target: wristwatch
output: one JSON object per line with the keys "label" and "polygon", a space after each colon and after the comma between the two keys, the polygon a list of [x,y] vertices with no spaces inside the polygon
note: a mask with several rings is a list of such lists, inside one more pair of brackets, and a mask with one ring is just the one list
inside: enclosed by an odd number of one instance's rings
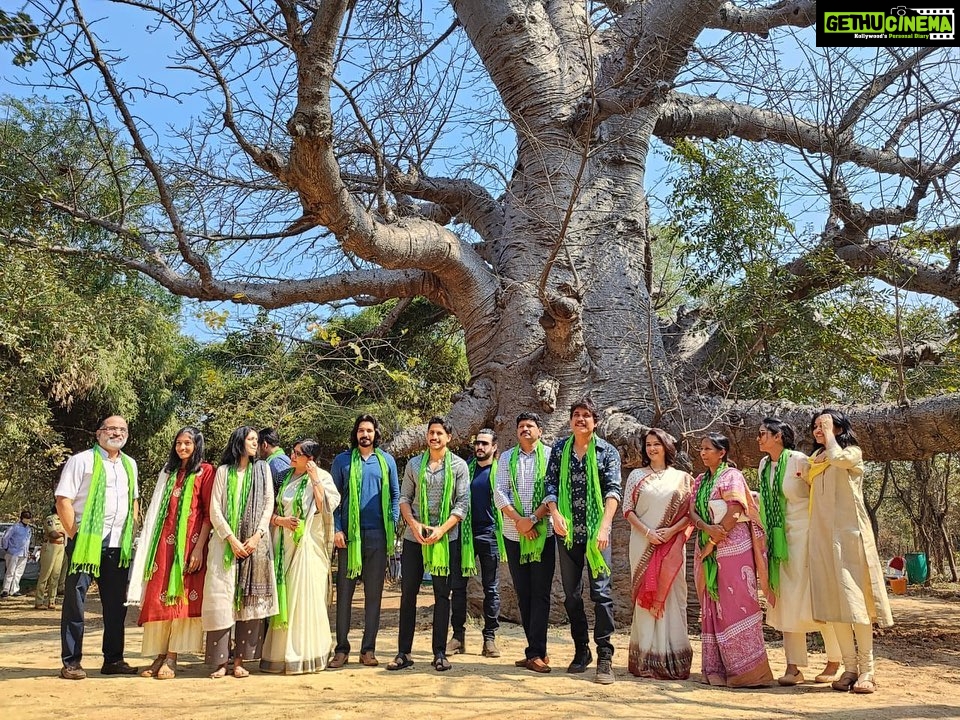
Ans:
{"label": "wristwatch", "polygon": [[535,513],[531,513],[528,517],[528,518],[534,526],[535,525],[539,522],[539,519]]}

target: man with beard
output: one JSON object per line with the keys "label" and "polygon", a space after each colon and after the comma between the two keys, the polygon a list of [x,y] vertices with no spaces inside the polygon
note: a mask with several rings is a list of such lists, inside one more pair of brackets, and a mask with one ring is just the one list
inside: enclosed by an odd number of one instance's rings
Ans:
{"label": "man with beard", "polygon": [[575,648],[574,658],[567,669],[567,673],[584,673],[592,660],[589,644],[588,624],[582,596],[584,566],[588,566],[591,599],[594,603],[594,638],[597,648],[596,683],[609,684],[615,680],[612,670],[613,647],[611,637],[615,629],[610,570],[611,560],[610,536],[613,518],[622,497],[620,456],[616,448],[594,434],[598,416],[597,409],[591,399],[585,397],[573,403],[570,409],[571,436],[553,444],[545,480],[545,492],[557,500],[548,503],[555,533],[560,539],[558,552],[565,607]]}
{"label": "man with beard", "polygon": [[291,467],[291,460],[280,445],[280,439],[277,431],[271,427],[265,427],[258,431],[258,454],[260,459],[266,461],[269,466],[275,493],[279,493],[280,487],[287,472]]}
{"label": "man with beard", "polygon": [[327,667],[337,669],[348,662],[350,650],[348,637],[352,616],[352,602],[358,578],[362,578],[364,590],[364,626],[359,659],[365,667],[379,665],[375,654],[387,558],[394,554],[395,528],[399,513],[400,490],[396,462],[391,455],[379,449],[381,436],[377,419],[373,415],[363,414],[356,418],[351,437],[352,449],[341,453],[334,459],[331,472],[342,502],[334,511],[334,542],[338,555],[337,584],[336,641],[335,653]]}
{"label": "man with beard", "polygon": [[446,656],[448,627],[450,623],[451,572],[461,564],[461,550],[458,524],[466,517],[469,494],[469,473],[466,463],[446,448],[452,437],[452,427],[445,418],[434,416],[427,423],[427,451],[411,459],[406,466],[400,492],[400,511],[406,524],[401,559],[401,596],[397,655],[387,666],[388,670],[396,671],[413,666],[411,655],[417,617],[417,598],[426,569],[432,577],[434,604],[432,630],[433,668],[437,671],[447,671],[452,667]]}
{"label": "man with beard", "polygon": [[87,590],[96,578],[102,604],[104,631],[102,645],[104,660],[100,671],[102,675],[135,674],[137,670],[123,660],[124,644],[125,599],[133,548],[134,526],[139,516],[137,465],[133,459],[121,452],[128,439],[128,425],[123,417],[115,415],[106,418],[98,426],[94,448],[73,455],[67,460],[55,492],[57,512],[68,538],[64,561],[69,564],[61,620],[62,666],[60,677],[79,681],[87,676],[81,665],[84,630],[84,609]]}
{"label": "man with beard", "polygon": [[[494,485],[497,474],[497,446],[495,432],[490,429],[482,429],[477,433],[474,443],[474,459],[469,463],[470,475],[470,502],[468,515],[461,528],[461,553],[467,552],[471,546],[475,557],[474,571],[479,570],[483,595],[483,613],[484,619],[482,656],[494,658],[501,656],[494,639],[498,629],[500,604],[498,572],[500,559],[506,560],[502,537],[502,517],[494,502]],[[465,627],[467,611],[467,577],[461,572],[455,579],[452,595],[452,639],[448,644],[449,654],[465,653]]]}

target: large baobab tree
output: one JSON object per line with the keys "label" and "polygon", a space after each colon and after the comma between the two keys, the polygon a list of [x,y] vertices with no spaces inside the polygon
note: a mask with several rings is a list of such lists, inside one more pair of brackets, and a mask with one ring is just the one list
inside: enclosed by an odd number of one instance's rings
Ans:
{"label": "large baobab tree", "polygon": [[[280,308],[302,303],[375,302],[421,295],[457,317],[463,329],[472,381],[454,400],[449,414],[461,438],[490,423],[508,431],[518,410],[537,409],[560,432],[571,400],[589,391],[605,411],[604,430],[635,463],[637,430],[656,422],[682,435],[713,427],[730,432],[744,460],[755,454],[752,432],[771,407],[804,426],[820,397],[744,397],[735,363],[760,353],[775,371],[774,339],[794,333],[800,342],[822,318],[816,313],[773,313],[869,280],[892,291],[891,314],[912,296],[941,298],[947,308],[960,301],[960,239],[956,201],[960,88],[956,51],[932,48],[820,49],[813,46],[816,3],[805,0],[733,3],[716,0],[587,1],[467,0],[438,3],[326,0],[122,0],[72,3],[28,2],[26,10],[44,34],[31,44],[38,57],[24,81],[88,115],[92,133],[105,126],[121,130],[131,149],[76,165],[36,160],[36,209],[108,231],[112,242],[93,246],[50,237],[10,237],[58,253],[100,253],[144,274],[178,295]],[[703,296],[666,317],[656,313],[658,252],[650,212],[662,199],[653,169],[667,146],[689,139],[754,143],[775,171],[790,168],[790,212],[810,211],[804,229],[782,235],[776,256],[756,248],[717,274],[713,297],[734,295],[761,271],[772,282],[762,301],[737,312],[765,320],[738,336]],[[889,404],[852,405],[843,393],[831,399],[849,406],[869,458],[919,459],[960,445],[960,396],[941,392],[926,398],[910,397],[904,377],[915,361],[951,357],[954,339],[948,330],[916,347],[900,334],[875,338],[875,355],[895,354],[901,378]],[[121,171],[140,180],[110,208],[86,206],[84,185]],[[411,449],[422,435],[415,431],[395,437],[396,448]],[[808,368],[829,368],[813,347]]]}

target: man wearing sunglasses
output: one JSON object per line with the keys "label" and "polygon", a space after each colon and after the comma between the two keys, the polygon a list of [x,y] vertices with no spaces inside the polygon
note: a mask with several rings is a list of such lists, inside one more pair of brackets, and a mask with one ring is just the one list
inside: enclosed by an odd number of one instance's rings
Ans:
{"label": "man wearing sunglasses", "polygon": [[[474,443],[474,459],[469,463],[471,484],[470,489],[470,511],[464,523],[463,533],[472,532],[473,548],[484,597],[483,604],[484,627],[482,633],[483,639],[482,656],[495,658],[501,655],[495,641],[496,632],[499,628],[500,601],[498,572],[502,542],[502,521],[493,499],[493,493],[497,470],[496,456],[497,448],[496,435],[492,429],[483,429],[477,433]],[[460,573],[453,584],[451,618],[453,638],[448,645],[448,653],[453,654],[465,652],[465,627],[467,611],[467,578]]]}

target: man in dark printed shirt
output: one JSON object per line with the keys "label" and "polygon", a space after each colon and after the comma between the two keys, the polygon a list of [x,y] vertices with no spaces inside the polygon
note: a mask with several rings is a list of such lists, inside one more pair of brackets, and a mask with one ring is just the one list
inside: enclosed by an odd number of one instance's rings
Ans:
{"label": "man in dark printed shirt", "polygon": [[558,542],[560,571],[565,598],[564,604],[575,646],[575,656],[566,671],[570,673],[584,673],[593,659],[589,646],[588,624],[582,596],[584,566],[587,566],[595,613],[594,638],[597,648],[596,683],[613,684],[612,659],[614,649],[610,639],[615,629],[610,571],[611,561],[610,536],[613,518],[622,498],[620,457],[616,448],[594,434],[599,413],[591,399],[583,398],[570,405],[571,436],[555,443],[552,449],[545,479],[546,495],[557,500],[548,504]]}

